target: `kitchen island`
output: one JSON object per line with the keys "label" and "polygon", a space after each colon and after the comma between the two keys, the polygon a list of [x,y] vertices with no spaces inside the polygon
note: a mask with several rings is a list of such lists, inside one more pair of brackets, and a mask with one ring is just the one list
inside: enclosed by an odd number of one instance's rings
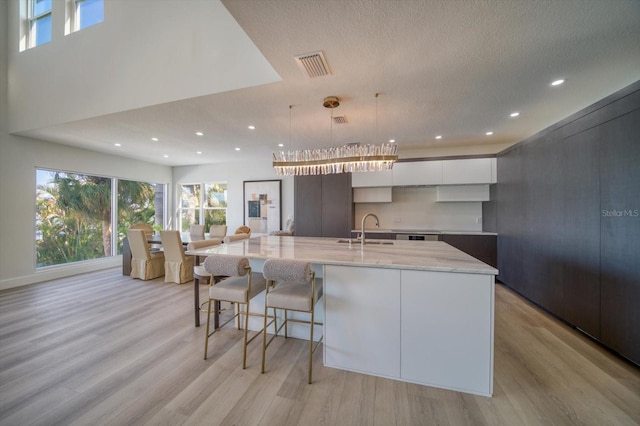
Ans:
{"label": "kitchen island", "polygon": [[[269,257],[310,261],[324,282],[324,295],[316,309],[324,312],[324,362],[326,366],[425,385],[488,396],[492,395],[493,379],[494,281],[497,270],[443,242],[435,241],[398,241],[368,240],[364,247],[359,242],[334,238],[290,237],[265,236],[231,244],[211,247],[186,253],[201,256],[216,253],[248,256],[254,271],[261,271],[262,262]],[[262,299],[260,295],[252,301],[252,312],[263,312]],[[300,337],[308,335],[305,331]]]}

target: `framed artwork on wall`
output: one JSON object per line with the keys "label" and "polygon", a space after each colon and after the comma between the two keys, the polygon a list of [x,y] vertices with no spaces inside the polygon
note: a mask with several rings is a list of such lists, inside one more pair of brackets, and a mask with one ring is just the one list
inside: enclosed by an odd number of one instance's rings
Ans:
{"label": "framed artwork on wall", "polygon": [[244,203],[243,209],[244,213],[244,225],[250,227],[253,235],[256,233],[268,235],[272,232],[280,230],[282,226],[281,199],[281,180],[261,180],[257,181],[244,181],[243,193]]}

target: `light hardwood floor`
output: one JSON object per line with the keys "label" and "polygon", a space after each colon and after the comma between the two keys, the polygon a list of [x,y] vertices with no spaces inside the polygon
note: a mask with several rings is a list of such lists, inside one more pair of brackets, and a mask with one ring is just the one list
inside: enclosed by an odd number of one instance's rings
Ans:
{"label": "light hardwood floor", "polygon": [[[547,315],[499,284],[496,289],[494,397],[488,398],[415,385],[322,367],[321,350],[314,358],[314,384],[306,384],[306,343],[302,340],[277,338],[269,349],[266,375],[260,374],[260,344],[250,344],[247,370],[241,369],[242,333],[230,327],[213,336],[207,361],[202,360],[204,327],[193,327],[192,285],[167,284],[160,279],[145,282],[121,276],[117,268],[0,292],[0,425],[118,425],[139,424],[162,425],[444,425],[562,425],[566,424],[615,425],[640,424],[640,369],[622,360],[579,333]],[[201,299],[206,297],[206,286],[201,286]]]}

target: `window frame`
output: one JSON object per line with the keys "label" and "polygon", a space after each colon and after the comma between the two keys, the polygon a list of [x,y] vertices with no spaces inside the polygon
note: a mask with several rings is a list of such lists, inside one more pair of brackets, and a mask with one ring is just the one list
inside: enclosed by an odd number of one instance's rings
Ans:
{"label": "window frame", "polygon": [[[177,229],[183,232],[187,232],[189,227],[183,228],[183,212],[191,211],[195,212],[196,221],[192,224],[202,225],[206,225],[206,216],[207,212],[216,211],[224,211],[225,225],[227,222],[227,216],[228,204],[224,207],[209,207],[207,201],[207,188],[216,185],[225,185],[225,193],[228,189],[228,182],[224,181],[209,181],[211,182],[189,183],[178,183],[176,191],[177,196],[176,201],[177,207],[176,214]],[[199,186],[199,198],[197,207],[183,207],[182,202],[183,188],[189,186]]]}
{"label": "window frame", "polygon": [[[47,10],[38,14],[35,14],[36,0],[27,0],[27,16],[26,23],[27,27],[26,31],[27,37],[27,44],[28,48],[36,47],[47,43],[51,41],[53,33],[53,0],[51,3],[51,7]],[[37,41],[37,21],[47,16],[51,17],[51,33],[49,36],[49,41],[38,44]]]}
{"label": "window frame", "polygon": [[[51,268],[65,267],[73,264],[103,260],[109,258],[121,255],[118,251],[119,236],[118,232],[119,220],[118,210],[120,181],[129,181],[155,185],[157,194],[158,189],[162,188],[162,213],[161,223],[162,228],[166,228],[167,222],[167,210],[168,204],[167,183],[154,183],[150,181],[136,179],[120,178],[112,176],[102,175],[89,172],[73,171],[43,166],[35,166],[35,173],[34,214],[34,265],[36,270],[40,270]],[[40,171],[47,173],[60,173],[66,175],[76,175],[86,177],[94,177],[108,179],[110,183],[111,189],[110,206],[111,204],[111,215],[110,225],[111,229],[110,242],[110,254],[93,258],[41,265],[39,265],[39,250],[37,241],[43,238],[39,230],[38,219],[39,221],[38,204],[40,193],[38,175]],[[158,213],[156,210],[156,217]]]}
{"label": "window frame", "polygon": [[81,14],[79,11],[81,4],[88,0],[67,0],[67,13],[65,29],[65,36],[70,34],[87,28],[98,24],[104,22],[104,0],[100,0],[102,5],[103,16],[103,20],[81,28],[80,25],[81,24],[80,19]]}

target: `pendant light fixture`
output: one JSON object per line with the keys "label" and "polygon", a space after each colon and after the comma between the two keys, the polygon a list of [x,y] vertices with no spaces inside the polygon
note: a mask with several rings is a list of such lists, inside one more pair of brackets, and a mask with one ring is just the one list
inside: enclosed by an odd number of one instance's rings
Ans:
{"label": "pendant light fixture", "polygon": [[[308,175],[331,174],[350,172],[363,172],[389,170],[393,167],[393,163],[398,160],[397,151],[397,144],[383,143],[379,145],[369,144],[364,145],[356,144],[351,144],[338,147],[301,150],[280,151],[273,154],[273,166],[278,175]],[[340,105],[339,99],[335,96],[328,96],[323,101],[323,107],[331,109],[331,143],[332,141],[333,109]],[[378,136],[377,98],[379,94],[376,92],[376,139]],[[291,110],[290,112],[290,130],[291,128]]]}

